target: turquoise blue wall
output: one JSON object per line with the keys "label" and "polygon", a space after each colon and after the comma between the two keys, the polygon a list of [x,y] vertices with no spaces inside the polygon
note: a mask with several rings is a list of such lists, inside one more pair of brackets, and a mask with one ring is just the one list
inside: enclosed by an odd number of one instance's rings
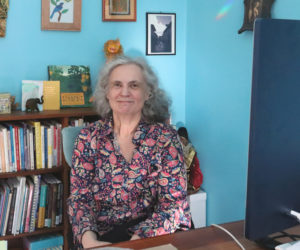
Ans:
{"label": "turquoise blue wall", "polygon": [[[236,33],[242,26],[244,10],[243,1],[216,0],[212,1],[196,0],[187,0],[187,33],[186,110],[186,124],[193,142],[197,149],[202,169],[204,173],[204,188],[208,194],[207,207],[207,224],[225,222],[244,219],[245,208],[249,121],[252,63],[253,33],[249,31],[240,34]],[[300,19],[300,2],[296,0],[276,0],[273,5],[272,18],[295,19]],[[221,9],[231,3],[226,15],[220,20],[215,19]]]}
{"label": "turquoise blue wall", "polygon": [[[173,123],[186,125],[191,139],[197,150],[204,175],[204,187],[208,194],[207,224],[225,222],[244,218],[249,122],[252,58],[252,32],[236,33],[242,25],[244,8],[242,0],[137,0],[137,22],[101,22],[101,0],[82,0],[82,32],[41,31],[41,1],[33,1],[30,5],[25,1],[10,1],[6,38],[0,38],[0,92],[9,92],[17,97],[19,103],[21,98],[21,79],[42,80],[47,79],[47,64],[81,64],[90,65],[93,85],[95,84],[100,66],[105,62],[102,50],[104,42],[119,37],[126,53],[132,55],[145,55],[145,25],[145,12],[163,12],[176,13],[177,25],[176,56],[147,56],[148,60],[161,79],[162,84],[173,100]],[[274,18],[300,19],[300,0],[276,0],[273,6],[272,14]],[[225,3],[233,2],[225,17],[216,21],[217,15]]]}
{"label": "turquoise blue wall", "polygon": [[173,100],[173,120],[185,121],[185,49],[186,17],[185,4],[180,0],[137,0],[137,22],[102,22],[102,0],[82,0],[82,23],[81,32],[47,31],[41,31],[41,1],[32,1],[29,5],[27,1],[20,1],[10,0],[10,6],[8,14],[6,38],[0,38],[0,92],[9,92],[17,97],[17,102],[21,101],[21,81],[25,79],[34,80],[47,80],[47,64],[61,65],[65,64],[90,65],[92,84],[95,85],[99,69],[104,62],[103,45],[107,40],[119,38],[124,48],[125,53],[132,55],[145,55],[146,37],[146,21],[145,12],[162,12],[177,13],[177,50],[175,56],[149,56],[148,60],[158,74],[163,86],[167,91]]}

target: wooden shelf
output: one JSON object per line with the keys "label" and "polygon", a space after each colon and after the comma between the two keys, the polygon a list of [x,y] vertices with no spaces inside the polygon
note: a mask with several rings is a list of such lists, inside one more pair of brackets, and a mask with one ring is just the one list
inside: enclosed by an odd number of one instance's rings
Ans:
{"label": "wooden shelf", "polygon": [[3,121],[7,122],[8,121],[30,120],[39,119],[37,120],[46,119],[66,118],[75,117],[97,116],[97,113],[91,108],[65,108],[67,109],[55,110],[50,110],[38,112],[31,112],[15,111],[10,114],[0,114],[0,122]]}
{"label": "wooden shelf", "polygon": [[59,167],[55,167],[47,169],[29,170],[24,170],[16,172],[0,173],[0,179],[7,178],[11,178],[17,176],[24,176],[37,175],[42,174],[53,173],[62,172],[63,170],[63,166]]}
{"label": "wooden shelf", "polygon": [[64,228],[63,226],[56,226],[58,227],[48,228],[37,229],[33,232],[29,233],[23,233],[15,235],[9,235],[3,236],[2,235],[1,240],[9,240],[21,238],[29,236],[39,235],[44,234],[48,234],[58,232],[63,232]]}
{"label": "wooden shelf", "polygon": [[[22,249],[22,238],[24,237],[36,235],[46,235],[57,232],[62,232],[64,239],[64,249],[69,250],[69,242],[73,240],[68,238],[69,228],[69,224],[67,216],[67,206],[66,201],[69,195],[69,167],[65,161],[63,156],[62,166],[46,169],[30,170],[14,172],[4,173],[0,173],[0,180],[6,178],[12,178],[18,176],[41,175],[49,173],[54,173],[59,176],[64,185],[63,198],[64,203],[63,206],[63,221],[62,225],[52,228],[46,228],[38,229],[31,233],[26,233],[15,235],[0,236],[0,240],[8,240],[9,249]],[[6,122],[6,123],[23,121],[36,120],[40,121],[49,119],[50,120],[55,120],[61,123],[63,128],[64,127],[68,126],[71,118],[85,118],[88,120],[94,120],[98,119],[98,116],[94,109],[90,108],[66,108],[66,109],[46,111],[36,112],[32,112],[28,113],[20,111],[15,111],[10,114],[0,114],[0,123]]]}

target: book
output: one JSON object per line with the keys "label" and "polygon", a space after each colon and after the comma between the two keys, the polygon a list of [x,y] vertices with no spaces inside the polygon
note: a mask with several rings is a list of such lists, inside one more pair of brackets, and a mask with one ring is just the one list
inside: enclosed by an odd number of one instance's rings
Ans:
{"label": "book", "polygon": [[11,113],[11,105],[10,94],[8,93],[0,93],[0,114]]}
{"label": "book", "polygon": [[49,196],[47,213],[47,223],[50,223],[49,227],[54,227],[59,224],[59,217],[60,209],[59,209],[61,197],[63,195],[61,191],[62,187],[59,187],[60,184],[62,184],[60,180],[56,178],[53,174],[45,174],[43,177],[44,181],[48,184],[48,188],[49,192],[48,191]]}
{"label": "book", "polygon": [[20,222],[19,233],[23,233],[24,231],[25,225],[25,221],[27,210],[27,206],[29,191],[29,187],[27,181],[25,181],[25,187],[23,196],[21,202],[21,209],[22,207],[20,218]]}
{"label": "book", "polygon": [[38,217],[38,221],[37,228],[42,228],[44,227],[45,217],[46,202],[47,196],[48,187],[47,183],[45,183],[43,179],[41,179],[40,186],[40,195],[39,202]]}
{"label": "book", "polygon": [[60,108],[73,107],[91,107],[92,103],[91,97],[92,93],[90,77],[90,71],[89,66],[75,65],[48,65],[48,75],[49,80],[55,81],[60,81]]}
{"label": "book", "polygon": [[20,171],[21,169],[21,164],[20,151],[19,134],[19,128],[18,126],[14,124],[13,127],[13,132],[14,136],[13,141],[14,139],[14,144],[15,152],[14,150],[16,165],[16,171]]}
{"label": "book", "polygon": [[29,99],[33,98],[37,98],[39,101],[37,105],[38,110],[41,111],[43,110],[42,98],[43,94],[43,81],[29,80],[22,80],[22,102],[21,107],[22,111],[29,111],[27,106],[27,109],[26,107],[26,103]]}
{"label": "book", "polygon": [[59,234],[55,234],[51,235],[41,235],[28,237],[24,237],[23,240],[23,245],[25,249],[25,250],[29,250],[56,249],[62,249],[63,243],[63,236]]}
{"label": "book", "polygon": [[31,232],[35,231],[37,218],[38,208],[40,189],[40,182],[41,176],[39,175],[32,175],[34,176],[30,176],[34,184],[33,198],[32,201],[31,214],[30,223],[29,232]]}
{"label": "book", "polygon": [[8,224],[8,220],[10,212],[11,205],[13,193],[13,188],[12,190],[9,186],[9,193],[7,205],[7,209],[6,210],[4,222],[1,234],[3,236],[7,235],[6,234]]}
{"label": "book", "polygon": [[22,201],[24,197],[25,185],[26,177],[16,177],[16,178],[18,181],[17,198],[16,196],[15,210],[13,223],[12,234],[19,234],[20,231],[21,217],[23,207],[22,206]]}
{"label": "book", "polygon": [[[0,145],[3,145],[0,150],[1,150],[2,171],[3,172],[10,172],[10,166],[9,153],[10,149],[8,147],[9,142],[8,131],[6,127],[0,124]],[[5,170],[5,171],[2,170],[6,169]]]}
{"label": "book", "polygon": [[35,145],[35,149],[36,169],[42,169],[42,155],[41,138],[41,125],[40,121],[31,121],[30,123],[33,125],[34,129]]}
{"label": "book", "polygon": [[30,224],[31,213],[31,209],[33,201],[34,185],[34,184],[31,179],[32,178],[27,178],[27,181],[26,179],[29,188],[28,203],[27,202],[28,206],[27,211],[25,219],[25,223],[24,232],[29,232]]}
{"label": "book", "polygon": [[44,101],[43,106],[43,110],[59,110],[60,108],[60,81],[44,81],[43,84],[44,84],[43,89]]}
{"label": "book", "polygon": [[[0,159],[1,171],[2,173],[7,172],[6,167],[6,163],[5,154],[4,150],[5,152],[4,146],[1,146],[0,149]],[[3,132],[4,131],[0,130],[0,145],[4,145],[4,137]]]}
{"label": "book", "polygon": [[15,205],[17,190],[17,186],[13,184],[15,183],[12,181],[11,180],[13,179],[8,179],[7,182],[9,186],[12,191],[12,198],[11,205],[8,217],[8,224],[6,232],[6,234],[11,234],[12,232],[13,216],[14,218]]}

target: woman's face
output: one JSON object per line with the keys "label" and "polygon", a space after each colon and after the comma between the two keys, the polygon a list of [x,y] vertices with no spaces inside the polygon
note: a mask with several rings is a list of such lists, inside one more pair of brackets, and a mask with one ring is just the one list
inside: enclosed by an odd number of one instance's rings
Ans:
{"label": "woman's face", "polygon": [[115,68],[111,73],[109,79],[109,83],[107,97],[111,108],[114,114],[118,114],[122,115],[126,114],[131,115],[141,114],[144,103],[149,97],[146,84],[141,70],[137,65],[133,64],[126,65],[122,65]]}

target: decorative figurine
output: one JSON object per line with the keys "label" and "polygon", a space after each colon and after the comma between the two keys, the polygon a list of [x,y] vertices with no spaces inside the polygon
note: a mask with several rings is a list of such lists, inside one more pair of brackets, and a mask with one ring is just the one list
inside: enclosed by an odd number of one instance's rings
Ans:
{"label": "decorative figurine", "polygon": [[38,98],[31,98],[26,101],[26,106],[25,104],[26,110],[24,111],[28,112],[32,112],[36,111],[39,112],[38,104],[43,104],[44,100],[43,101],[43,96],[41,96],[41,100]]}
{"label": "decorative figurine", "polygon": [[19,103],[15,103],[15,98],[17,97],[13,96],[10,96],[11,110],[12,111],[16,111],[18,109],[19,105]]}
{"label": "decorative figurine", "polygon": [[115,39],[117,40],[108,40],[104,45],[104,49],[106,60],[107,62],[118,56],[123,55],[123,49],[121,44],[120,43],[119,39]]}
{"label": "decorative figurine", "polygon": [[180,127],[178,130],[178,134],[180,138],[182,144],[184,156],[184,161],[186,168],[187,172],[188,188],[188,194],[191,194],[197,192],[200,188],[203,182],[203,174],[200,168],[199,159],[198,161],[197,153],[194,148],[192,144],[189,142],[187,129],[184,127]]}

